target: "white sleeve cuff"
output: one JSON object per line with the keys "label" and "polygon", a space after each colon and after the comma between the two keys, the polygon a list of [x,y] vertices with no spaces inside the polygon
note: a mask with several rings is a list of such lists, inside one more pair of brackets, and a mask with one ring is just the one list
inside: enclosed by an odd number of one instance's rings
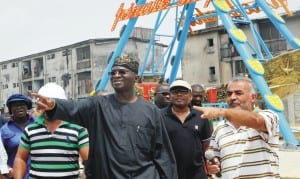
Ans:
{"label": "white sleeve cuff", "polygon": [[1,174],[8,174],[9,172],[8,167],[5,163],[4,165],[0,165],[0,168]]}

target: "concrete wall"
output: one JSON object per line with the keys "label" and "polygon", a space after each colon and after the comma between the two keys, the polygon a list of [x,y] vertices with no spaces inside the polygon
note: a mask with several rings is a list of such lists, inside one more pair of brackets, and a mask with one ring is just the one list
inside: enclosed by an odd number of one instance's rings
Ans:
{"label": "concrete wall", "polygon": [[[299,21],[300,15],[299,16],[300,12],[296,13],[299,15],[295,16],[287,17],[287,19],[285,19],[286,23],[286,24],[288,28],[291,32],[296,38],[300,38],[300,33],[299,29],[300,25],[300,19]],[[291,47],[288,43],[288,49],[291,49]]]}
{"label": "concrete wall", "polygon": [[[218,32],[212,31],[204,34],[196,35],[189,37],[186,43],[182,61],[182,75],[183,79],[191,83],[191,84],[196,83],[212,85],[212,86],[220,83],[220,75],[219,52],[219,39]],[[211,79],[209,67],[215,67],[215,79]],[[209,49],[208,44],[208,39],[213,39],[213,43],[214,43],[213,47]]]}
{"label": "concrete wall", "polygon": [[[0,95],[0,99],[15,93],[17,93],[20,91],[20,87],[21,87],[19,83],[20,81],[20,75],[19,77],[21,65],[19,63],[17,67],[13,67],[13,63],[17,63],[14,61],[10,61],[12,62],[6,63],[6,69],[1,68],[1,73],[0,71],[1,77],[0,89],[1,87]],[[0,100],[0,108],[5,107],[5,105],[6,101],[2,100]],[[12,84],[18,84],[18,86],[13,87],[15,86]],[[5,86],[7,86],[7,88],[2,88]],[[1,67],[3,67],[2,65]]]}
{"label": "concrete wall", "polygon": [[[204,84],[207,86],[213,86],[218,85],[222,83],[226,83],[230,79],[232,78],[233,69],[230,61],[222,61],[220,52],[220,48],[224,45],[227,45],[229,42],[228,35],[224,29],[216,28],[212,28],[212,30],[208,31],[199,32],[199,34],[190,36],[187,40],[182,61],[182,74],[183,78],[191,83],[199,83]],[[247,37],[249,42],[253,44],[254,38],[250,29],[245,26],[238,27],[243,30]],[[211,79],[209,67],[215,67],[215,79]],[[213,39],[214,45],[212,52],[209,48],[207,42],[208,39]],[[235,60],[234,58],[229,60]],[[250,47],[248,50],[251,51]]]}

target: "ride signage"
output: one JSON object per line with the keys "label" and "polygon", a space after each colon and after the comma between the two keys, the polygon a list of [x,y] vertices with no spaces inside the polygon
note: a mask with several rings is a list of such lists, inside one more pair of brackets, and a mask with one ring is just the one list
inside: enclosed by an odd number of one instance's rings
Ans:
{"label": "ride signage", "polygon": [[[128,19],[135,18],[146,15],[156,12],[164,10],[169,8],[182,6],[187,4],[196,2],[202,0],[180,0],[174,3],[169,0],[155,0],[139,5],[135,4],[137,3],[132,3],[128,9],[124,8],[125,3],[121,3],[121,4],[116,14],[116,17],[112,26],[111,31],[114,31],[116,26],[118,22]],[[268,4],[275,9],[282,7],[284,8],[288,15],[293,15],[292,14],[287,7],[287,0],[270,0],[272,1]],[[255,7],[252,3],[248,2],[249,3],[242,3],[242,5],[246,10],[246,14],[258,13],[261,11],[259,7]],[[216,21],[218,19],[216,14],[215,16],[207,17],[200,18],[194,22],[191,23],[191,26],[193,26],[208,22]],[[230,14],[233,18],[241,15],[240,12],[234,10],[235,6],[228,0],[222,0],[233,10]],[[196,12],[195,17],[199,17],[215,13],[215,10],[209,10],[203,13],[199,8],[195,8]],[[204,8],[207,8],[211,0],[206,0],[204,4]],[[217,1],[223,1],[221,0],[217,0]]]}

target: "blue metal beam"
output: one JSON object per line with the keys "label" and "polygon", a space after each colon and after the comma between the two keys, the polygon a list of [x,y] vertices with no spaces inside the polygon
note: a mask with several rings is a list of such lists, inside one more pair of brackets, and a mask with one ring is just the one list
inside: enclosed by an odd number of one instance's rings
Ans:
{"label": "blue metal beam", "polygon": [[186,41],[188,33],[190,23],[192,18],[196,3],[191,3],[189,4],[184,6],[184,9],[188,9],[185,11],[187,11],[185,20],[184,25],[181,32],[179,39],[179,43],[177,49],[174,62],[172,68],[169,80],[169,83],[172,83],[176,78],[179,67],[180,62],[183,54],[184,48]]}
{"label": "blue metal beam", "polygon": [[[117,57],[121,54],[131,34],[132,30],[133,30],[138,18],[134,18],[130,19],[121,36],[116,49],[109,60],[109,62],[105,69],[101,79],[99,79],[100,83],[95,88],[96,91],[103,90],[105,89],[107,84],[109,80],[109,77],[108,72],[111,70],[112,66],[113,65],[116,58]],[[142,4],[143,4],[147,1],[145,0],[138,0],[137,4],[139,5]]]}

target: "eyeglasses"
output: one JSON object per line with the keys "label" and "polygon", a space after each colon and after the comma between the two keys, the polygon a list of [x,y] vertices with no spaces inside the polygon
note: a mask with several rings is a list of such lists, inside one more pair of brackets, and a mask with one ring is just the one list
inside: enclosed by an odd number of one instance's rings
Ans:
{"label": "eyeglasses", "polygon": [[171,94],[168,92],[157,92],[157,94],[161,94],[163,96],[167,96]]}
{"label": "eyeglasses", "polygon": [[128,73],[130,72],[130,71],[122,69],[118,70],[114,70],[110,72],[108,72],[108,75],[113,76],[115,76],[118,72],[119,75],[123,76]]}
{"label": "eyeglasses", "polygon": [[182,88],[177,88],[179,89],[171,89],[170,92],[172,94],[180,94],[178,93],[186,95],[187,94],[191,91],[190,90]]}

